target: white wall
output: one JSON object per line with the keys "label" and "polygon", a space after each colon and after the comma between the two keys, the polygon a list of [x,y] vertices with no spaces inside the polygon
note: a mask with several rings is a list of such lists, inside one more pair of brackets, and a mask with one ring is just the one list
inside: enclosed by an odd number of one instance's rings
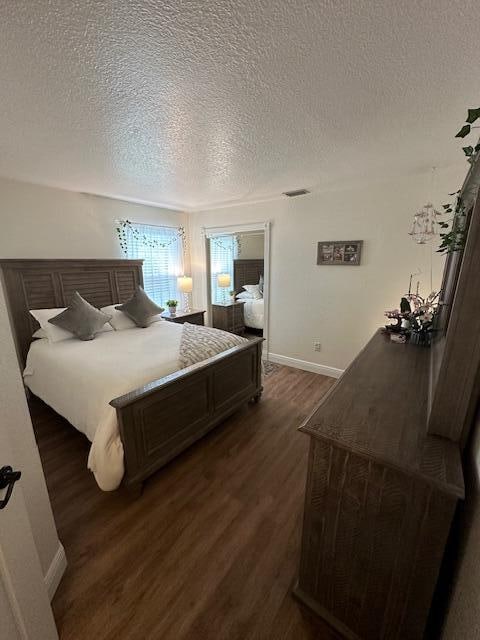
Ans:
{"label": "white wall", "polygon": [[241,259],[260,259],[264,258],[264,233],[241,233],[236,235],[238,235],[240,243],[240,249],[238,257]]}
{"label": "white wall", "polygon": [[[292,199],[284,198],[263,203],[237,206],[192,214],[190,222],[192,268],[194,279],[194,306],[205,308],[206,302],[205,260],[202,228],[271,220],[270,352],[281,355],[341,369],[346,367],[376,329],[384,323],[383,310],[398,307],[401,295],[407,291],[410,273],[420,270],[421,292],[428,294],[430,287],[430,246],[417,246],[408,234],[414,212],[429,200],[431,180],[430,171],[374,185],[340,191],[307,195]],[[361,267],[331,266],[316,266],[317,242],[325,240],[357,240],[365,240]],[[458,189],[467,169],[457,167],[447,171],[437,171],[435,201],[437,207],[448,200],[448,193]],[[439,286],[444,259],[433,251],[433,274],[434,288]],[[314,352],[312,343],[314,338],[319,338],[322,344],[321,353]]]}
{"label": "white wall", "polygon": [[187,222],[187,215],[178,212],[101,197],[67,191],[4,179],[0,178],[0,257],[7,258],[110,258],[123,257],[118,242],[115,230],[115,219],[126,218],[135,221],[176,226]]}

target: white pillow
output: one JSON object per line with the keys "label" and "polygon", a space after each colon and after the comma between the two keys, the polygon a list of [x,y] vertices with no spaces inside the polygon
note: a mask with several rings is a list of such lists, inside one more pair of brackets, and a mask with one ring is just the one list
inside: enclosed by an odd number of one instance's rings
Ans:
{"label": "white pillow", "polygon": [[119,331],[136,327],[135,323],[125,314],[121,311],[116,309],[114,305],[110,305],[105,307],[101,308],[101,311],[107,314],[112,316],[108,324],[110,324],[115,331]]}
{"label": "white pillow", "polygon": [[[47,338],[50,343],[54,343],[69,339],[75,338],[74,334],[48,322],[49,319],[54,317],[61,313],[66,308],[56,308],[52,309],[38,309],[28,310],[40,325],[40,329],[35,332],[32,337],[37,338]],[[112,331],[112,328],[107,322],[99,332]]]}
{"label": "white pillow", "polygon": [[244,285],[243,287],[247,292],[252,294],[252,298],[255,299],[260,299],[263,297],[260,291],[259,285],[258,284],[256,285]]}
{"label": "white pillow", "polygon": [[[115,331],[120,331],[136,327],[137,326],[134,321],[129,318],[123,311],[116,309],[116,305],[110,305],[100,309],[105,313],[112,316],[111,320],[106,324],[111,326]],[[160,314],[152,317],[150,322],[157,322],[163,320]]]}
{"label": "white pillow", "polygon": [[259,290],[263,297],[264,293],[264,279],[263,275],[260,275],[259,280],[258,287],[259,285]]}
{"label": "white pillow", "polygon": [[53,343],[76,337],[72,333],[58,327],[48,322],[50,318],[54,317],[66,309],[64,308],[54,308],[52,309],[36,309],[30,310],[31,315],[35,318],[40,325],[41,330],[43,330],[50,343]]}
{"label": "white pillow", "polygon": [[253,294],[246,292],[248,291],[243,291],[236,295],[236,299],[238,300],[242,300],[253,299]]}

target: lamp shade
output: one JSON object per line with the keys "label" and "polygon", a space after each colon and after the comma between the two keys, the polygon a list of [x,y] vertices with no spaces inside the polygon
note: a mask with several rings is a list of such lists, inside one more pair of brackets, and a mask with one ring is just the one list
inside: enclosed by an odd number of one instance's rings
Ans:
{"label": "lamp shade", "polygon": [[223,288],[230,287],[231,283],[231,279],[230,274],[226,273],[221,273],[217,275],[217,282],[218,286]]}
{"label": "lamp shade", "polygon": [[177,285],[180,292],[185,293],[191,293],[193,289],[193,281],[192,277],[184,276],[182,276],[177,278]]}

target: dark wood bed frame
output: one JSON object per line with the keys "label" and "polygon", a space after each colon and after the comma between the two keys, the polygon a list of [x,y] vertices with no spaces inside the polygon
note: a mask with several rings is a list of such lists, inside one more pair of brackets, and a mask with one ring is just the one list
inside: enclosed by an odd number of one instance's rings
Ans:
{"label": "dark wood bed frame", "polygon": [[[125,469],[123,484],[136,493],[140,492],[144,480],[249,401],[258,401],[262,392],[261,366],[262,338],[255,338],[199,363],[152,382],[110,402],[117,412],[120,434],[124,447]],[[16,342],[20,365],[23,370],[33,333],[39,326],[28,309],[66,307],[75,290],[94,306],[101,307],[126,301],[133,293],[136,286],[143,284],[142,260],[114,260],[76,259],[30,260],[0,260],[5,291],[12,329]]]}
{"label": "dark wood bed frame", "polygon": [[261,275],[264,275],[264,259],[236,259],[234,262],[234,289],[236,294],[240,293],[243,289],[243,286],[247,284],[258,284]]}

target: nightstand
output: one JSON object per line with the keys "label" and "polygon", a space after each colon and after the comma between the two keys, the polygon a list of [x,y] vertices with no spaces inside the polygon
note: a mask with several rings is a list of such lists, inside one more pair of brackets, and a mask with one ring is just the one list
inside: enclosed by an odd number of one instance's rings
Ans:
{"label": "nightstand", "polygon": [[177,311],[176,315],[171,315],[169,311],[164,311],[161,315],[166,321],[182,324],[186,322],[193,324],[200,325],[204,325],[204,317],[205,311],[193,309],[189,311]]}
{"label": "nightstand", "polygon": [[243,334],[245,331],[243,308],[244,302],[238,302],[238,301],[225,304],[212,304],[212,327],[237,334]]}

